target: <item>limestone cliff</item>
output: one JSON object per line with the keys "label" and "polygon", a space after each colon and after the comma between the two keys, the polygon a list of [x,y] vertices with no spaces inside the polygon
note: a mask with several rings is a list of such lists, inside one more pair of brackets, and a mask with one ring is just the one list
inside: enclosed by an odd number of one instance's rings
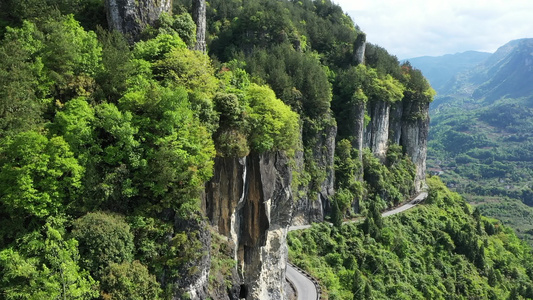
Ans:
{"label": "limestone cliff", "polygon": [[312,179],[310,184],[298,187],[299,189],[293,216],[292,224],[296,225],[309,224],[313,222],[319,222],[323,221],[325,216],[330,210],[330,206],[331,198],[334,194],[334,165],[335,141],[337,133],[337,129],[336,125],[328,125],[323,129],[313,133],[314,137],[309,139],[313,142],[311,148],[312,152],[305,157],[303,151],[298,152],[295,159],[296,163],[296,171],[300,173],[304,173],[305,169],[304,164],[312,164],[314,168],[318,169],[322,176]]}
{"label": "limestone cliff", "polygon": [[354,60],[356,65],[359,64],[364,63],[366,44],[366,34],[362,33],[359,33],[355,41],[354,46]]}
{"label": "limestone cliff", "polygon": [[292,175],[289,160],[282,152],[252,154],[242,159],[234,158],[217,158],[215,162],[215,176],[206,184],[205,210],[210,222],[235,245],[234,259],[238,261],[237,270],[241,278],[240,296],[249,299],[283,299],[284,292],[285,268],[287,254],[286,237],[291,218],[293,202],[291,188]]}
{"label": "limestone cliff", "polygon": [[196,43],[194,49],[199,51],[206,52],[206,40],[205,42],[206,34],[206,0],[193,0],[193,12],[192,17],[195,22],[196,26]]}
{"label": "limestone cliff", "polygon": [[404,102],[403,107],[401,129],[400,145],[402,145],[405,152],[416,166],[415,189],[418,192],[423,188],[425,180],[426,161],[427,151],[427,142],[429,131],[429,103],[409,102]]}
{"label": "limestone cliff", "polygon": [[364,146],[371,149],[372,153],[383,162],[384,162],[386,156],[389,139],[389,123],[390,103],[385,101],[378,100],[370,103],[367,105],[368,109],[368,114],[370,117],[370,123],[365,127],[363,135],[364,135]]}
{"label": "limestone cliff", "polygon": [[108,24],[110,29],[116,30],[127,35],[131,41],[137,41],[141,32],[145,29],[147,25],[153,25],[155,24],[162,12],[171,13],[172,5],[172,0],[106,0],[105,4]]}
{"label": "limestone cliff", "polygon": [[[201,255],[197,258],[186,263],[180,271],[182,274],[188,274],[185,276],[181,276],[177,283],[166,282],[165,284],[177,287],[173,291],[173,300],[183,299],[183,295],[188,295],[190,299],[206,299],[208,294],[208,279],[211,262],[210,255]],[[184,229],[190,232],[194,232],[196,237],[200,243],[201,247],[198,251],[203,254],[208,253],[211,243],[211,236],[205,221],[190,220],[184,221],[176,217],[175,228],[181,231]],[[193,272],[190,270],[196,270]]]}

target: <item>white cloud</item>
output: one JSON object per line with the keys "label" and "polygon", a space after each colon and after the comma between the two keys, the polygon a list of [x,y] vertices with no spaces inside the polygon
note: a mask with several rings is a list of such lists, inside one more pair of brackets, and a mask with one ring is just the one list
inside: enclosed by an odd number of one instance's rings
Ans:
{"label": "white cloud", "polygon": [[380,45],[401,59],[427,55],[434,56],[471,50],[493,52],[499,47],[511,40],[520,38],[533,37],[533,1],[529,0],[375,0],[332,0],[345,10],[367,35],[367,40],[372,43]]}

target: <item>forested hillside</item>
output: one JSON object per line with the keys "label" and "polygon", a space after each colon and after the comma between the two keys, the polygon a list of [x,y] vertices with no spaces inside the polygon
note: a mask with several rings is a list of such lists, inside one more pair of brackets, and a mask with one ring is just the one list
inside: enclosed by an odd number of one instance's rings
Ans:
{"label": "forested hillside", "polygon": [[432,173],[441,173],[441,177],[451,188],[465,196],[470,203],[477,205],[482,212],[490,216],[500,219],[516,230],[518,235],[531,243],[533,224],[530,217],[533,213],[531,159],[532,143],[531,136],[533,115],[531,100],[532,95],[529,83],[533,75],[529,66],[532,47],[530,38],[510,42],[502,47],[485,61],[477,66],[455,76],[432,105],[431,129],[428,151],[428,164]]}
{"label": "forested hillside", "polygon": [[[330,220],[339,225],[345,217],[379,214],[381,210],[401,203],[424,188],[429,105],[435,93],[418,69],[400,62],[382,48],[366,42],[366,36],[342,10],[330,1],[215,0],[173,1],[139,0],[130,5],[120,0],[17,1],[0,2],[0,296],[6,299],[282,299],[285,295],[286,238],[289,225]],[[523,294],[528,282],[523,269],[514,272],[525,284],[505,285]],[[372,229],[364,239],[376,238],[377,231]]]}
{"label": "forested hillside", "polygon": [[339,227],[332,227],[325,224],[315,225],[309,230],[291,232],[288,240],[291,260],[318,278],[326,289],[327,299],[533,299],[532,260],[531,248],[516,237],[511,229],[502,225],[499,221],[482,216],[479,210],[474,210],[456,193],[450,192],[437,176],[428,180],[429,195],[425,203],[409,211],[386,218],[376,214],[359,224],[344,224]]}

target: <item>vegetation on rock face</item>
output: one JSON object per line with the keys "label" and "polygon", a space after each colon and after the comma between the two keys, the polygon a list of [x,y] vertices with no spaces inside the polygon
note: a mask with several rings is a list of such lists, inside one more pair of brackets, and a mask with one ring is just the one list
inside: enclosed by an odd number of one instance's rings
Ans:
{"label": "vegetation on rock face", "polygon": [[250,83],[250,76],[243,69],[215,66],[206,54],[186,48],[194,42],[195,27],[189,15],[164,16],[156,27],[149,28],[138,43],[131,46],[121,34],[94,27],[87,12],[103,9],[103,1],[92,1],[89,5],[72,1],[7,1],[1,3],[0,85],[0,288],[5,299],[55,298],[82,299],[100,297],[107,299],[141,299],[172,298],[177,292],[176,283],[197,271],[194,262],[202,256],[201,225],[185,226],[177,224],[199,224],[203,217],[200,207],[200,195],[205,183],[212,175],[214,155],[247,155],[249,151],[284,151],[295,154],[299,133],[299,116],[264,84]]}
{"label": "vegetation on rock face", "polygon": [[[532,239],[530,222],[519,217],[533,213],[531,183],[533,177],[531,159],[532,141],[530,133],[533,128],[531,123],[532,117],[530,106],[525,99],[501,99],[492,104],[478,103],[472,100],[453,101],[433,115],[431,122],[432,127],[428,144],[428,165],[432,172],[442,172],[441,176],[448,186],[463,195],[472,204],[478,206],[483,213],[502,220],[508,225],[516,230],[518,235],[531,243]],[[465,111],[465,105],[471,108]],[[509,215],[515,215],[510,219]]]}
{"label": "vegetation on rock face", "polygon": [[[431,128],[428,145],[428,165],[430,172],[438,173],[451,189],[460,193],[483,213],[499,219],[517,231],[519,237],[533,243],[532,231],[533,227],[528,217],[533,212],[531,184],[532,178],[531,168],[532,132],[531,85],[525,81],[531,77],[531,71],[527,64],[533,44],[531,39],[522,39],[509,42],[493,54],[469,52],[437,58],[423,58],[412,60],[413,64],[423,69],[426,75],[433,76],[435,82],[439,81],[438,94],[432,105]],[[449,67],[457,67],[466,60],[478,63],[455,73],[440,72],[439,75],[448,74],[446,82],[431,71],[431,67],[442,71],[439,61],[446,61]]]}
{"label": "vegetation on rock face", "polygon": [[473,210],[459,195],[448,190],[437,177],[428,178],[429,196],[425,203],[407,212],[382,219],[372,215],[362,224],[345,224],[340,227],[331,227],[325,224],[315,225],[310,230],[290,232],[289,237],[289,255],[292,262],[302,267],[318,278],[326,289],[327,299],[514,299],[533,297],[533,279],[530,271],[532,258],[531,249],[517,238],[511,229],[502,225],[499,221],[481,216],[478,210]]}
{"label": "vegetation on rock face", "polygon": [[[429,179],[432,189],[428,205],[402,215],[381,220],[380,209],[400,203],[414,192],[415,167],[400,146],[390,142],[382,162],[366,149],[355,149],[351,114],[359,104],[366,112],[365,127],[372,119],[364,105],[379,103],[408,107],[412,113],[432,101],[434,92],[420,72],[407,63],[402,65],[383,48],[367,43],[365,65],[354,61],[354,42],[362,33],[340,7],[328,0],[274,1],[209,0],[207,38],[209,55],[188,49],[195,41],[195,27],[188,12],[192,1],[174,1],[174,16],[163,15],[157,26],[146,29],[138,43],[130,45],[122,34],[106,31],[103,1],[8,0],[0,3],[0,289],[5,299],[29,299],[47,296],[80,299],[169,299],[182,296],[175,284],[199,273],[196,263],[210,250],[209,292],[229,291],[235,267],[233,244],[204,228],[199,195],[212,174],[214,157],[243,157],[252,152],[284,151],[291,157],[304,157],[292,189],[316,198],[329,173],[335,172],[335,196],[331,199],[331,217],[337,227],[317,226],[308,231],[290,234],[291,259],[313,272],[327,288],[330,299],[402,297],[411,298],[481,297],[499,299],[516,295],[532,297],[530,253],[505,226],[475,214],[454,194],[448,192],[436,178]],[[504,168],[496,154],[487,153],[488,138],[465,135],[472,124],[464,122],[465,130],[443,130],[434,133],[447,142],[433,148],[442,152],[467,151],[456,159],[469,162],[468,168],[479,170],[478,161],[492,160],[492,167],[482,169],[482,175],[500,179]],[[506,141],[528,141],[523,124],[510,118],[502,125],[500,107],[489,107],[482,112],[488,126],[504,126],[511,134]],[[338,125],[334,165],[327,169],[323,153],[329,151],[325,141]],[[360,212],[369,216],[363,225],[341,225],[343,218]],[[498,151],[508,159],[528,156],[522,147],[509,147],[511,154]],[[210,248],[204,249],[203,233],[213,236]],[[408,122],[427,118],[415,113],[403,117]],[[527,114],[529,110],[511,109],[510,114]]]}

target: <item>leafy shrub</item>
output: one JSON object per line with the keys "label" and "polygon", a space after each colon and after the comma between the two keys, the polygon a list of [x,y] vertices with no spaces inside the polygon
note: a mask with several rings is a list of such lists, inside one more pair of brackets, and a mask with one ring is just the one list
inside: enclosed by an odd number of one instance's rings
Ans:
{"label": "leafy shrub", "polygon": [[132,262],[112,263],[109,265],[101,279],[102,298],[106,300],[116,299],[119,300],[143,300],[160,299],[161,289],[154,275],[151,275],[146,267],[137,260]]}
{"label": "leafy shrub", "polygon": [[105,269],[113,263],[131,262],[133,258],[134,245],[133,240],[133,235],[130,231],[130,227],[121,216],[114,214],[102,212],[91,212],[73,222],[74,227],[72,231],[72,237],[76,239],[79,243],[80,254],[83,258],[82,265],[98,278],[102,278],[105,273]]}

